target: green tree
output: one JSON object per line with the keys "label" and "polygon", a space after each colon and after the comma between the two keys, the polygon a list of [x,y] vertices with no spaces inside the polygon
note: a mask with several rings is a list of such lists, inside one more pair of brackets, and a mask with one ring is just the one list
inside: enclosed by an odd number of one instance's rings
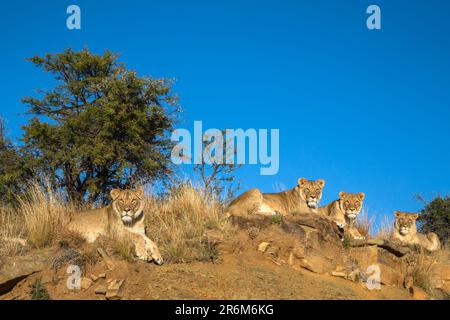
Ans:
{"label": "green tree", "polygon": [[32,174],[30,169],[22,156],[18,150],[6,136],[4,122],[0,117],[0,202],[11,204],[15,203],[16,199],[16,195],[23,194],[26,188],[27,181],[31,178]]}
{"label": "green tree", "polygon": [[59,53],[33,57],[28,60],[54,77],[57,83],[52,89],[41,91],[40,97],[26,97],[22,101],[34,117],[24,126],[23,151],[25,158],[39,168],[41,173],[48,177],[54,188],[65,190],[70,200],[77,201],[87,200],[93,202],[104,199],[110,188],[125,188],[135,183],[145,183],[158,179],[164,179],[171,171],[170,158],[171,142],[168,134],[172,130],[177,112],[177,98],[172,93],[172,81],[165,79],[154,79],[150,77],[138,77],[135,71],[128,70],[124,64],[118,62],[118,55],[107,51],[102,55],[95,55],[88,50],[74,51],[69,49]]}
{"label": "green tree", "polygon": [[432,202],[427,202],[420,197],[421,200],[425,202],[425,206],[420,215],[419,220],[419,231],[425,233],[430,232],[434,232],[438,235],[442,242],[449,243],[450,237],[450,197],[448,196],[442,197],[438,196],[431,201]]}

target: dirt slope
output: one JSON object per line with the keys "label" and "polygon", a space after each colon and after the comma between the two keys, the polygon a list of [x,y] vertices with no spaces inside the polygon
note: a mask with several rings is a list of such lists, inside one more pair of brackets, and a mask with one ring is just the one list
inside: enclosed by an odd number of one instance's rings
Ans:
{"label": "dirt slope", "polygon": [[68,275],[64,267],[56,272],[50,269],[34,274],[22,281],[10,292],[0,297],[0,299],[30,299],[30,286],[36,279],[40,278],[48,291],[51,299],[105,299],[105,295],[95,294],[95,289],[102,285],[107,285],[107,281],[111,279],[125,279],[123,287],[123,299],[410,299],[408,292],[404,288],[382,286],[380,291],[370,291],[361,284],[330,276],[315,274],[306,270],[294,270],[286,264],[277,264],[257,250],[251,242],[247,247],[241,248],[237,254],[228,248],[221,249],[221,257],[217,263],[205,262],[200,262],[185,264],[170,264],[158,266],[141,262],[131,263],[115,260],[115,267],[113,271],[109,271],[103,261],[87,268],[86,275],[106,273],[106,278],[96,280],[91,287],[85,290],[69,290],[66,286]]}

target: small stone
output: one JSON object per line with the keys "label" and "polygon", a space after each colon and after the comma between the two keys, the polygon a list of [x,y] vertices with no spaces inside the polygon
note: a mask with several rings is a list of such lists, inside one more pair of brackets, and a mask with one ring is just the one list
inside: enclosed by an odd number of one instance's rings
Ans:
{"label": "small stone", "polygon": [[98,276],[98,278],[106,278],[106,273],[100,273]]}
{"label": "small stone", "polygon": [[100,278],[99,277],[93,274],[90,274],[89,278],[90,276],[90,280],[91,279],[95,282],[96,281]]}
{"label": "small stone", "polygon": [[123,295],[123,286],[124,280],[122,279],[118,280],[115,280],[110,283],[107,290],[106,295],[106,299],[109,300],[118,300],[122,299]]}
{"label": "small stone", "polygon": [[104,295],[107,293],[107,288],[105,286],[102,285],[98,286],[95,290],[95,294],[99,294]]}
{"label": "small stone", "polygon": [[347,276],[345,272],[337,271],[332,271],[331,274],[336,277],[346,278],[346,276]]}
{"label": "small stone", "polygon": [[270,243],[268,242],[263,242],[259,244],[258,247],[258,251],[263,252],[263,253],[267,250],[270,245]]}
{"label": "small stone", "polygon": [[81,277],[80,283],[80,287],[82,290],[86,290],[90,288],[93,283],[93,282],[90,278],[84,277],[82,279]]}

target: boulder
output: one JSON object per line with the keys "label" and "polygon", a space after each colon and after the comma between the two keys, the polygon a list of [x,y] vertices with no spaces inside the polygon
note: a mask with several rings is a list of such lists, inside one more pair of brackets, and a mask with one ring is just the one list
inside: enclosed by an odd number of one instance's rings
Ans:
{"label": "boulder", "polygon": [[390,286],[401,286],[404,284],[405,276],[400,272],[388,266],[383,264],[379,264],[380,270],[380,280],[382,284]]}
{"label": "boulder", "polygon": [[4,294],[12,290],[17,283],[34,273],[44,270],[50,266],[55,251],[51,249],[40,249],[42,250],[32,252],[24,256],[10,257],[4,257],[0,267],[0,295]]}
{"label": "boulder", "polygon": [[340,232],[336,225],[332,223],[326,218],[309,214],[298,214],[293,217],[285,217],[281,224],[282,231],[294,236],[295,239],[293,247],[288,260],[290,266],[294,268],[305,268],[313,272],[322,274],[334,272],[338,266],[343,264],[343,257],[344,253],[342,243],[339,236]]}

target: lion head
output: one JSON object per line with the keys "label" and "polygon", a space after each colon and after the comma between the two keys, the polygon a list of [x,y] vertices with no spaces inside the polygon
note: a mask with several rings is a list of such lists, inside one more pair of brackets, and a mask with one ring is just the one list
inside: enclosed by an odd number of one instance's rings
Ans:
{"label": "lion head", "polygon": [[362,192],[358,193],[340,192],[339,195],[339,204],[340,208],[345,215],[349,220],[355,220],[357,216],[360,212],[362,208],[363,199],[365,198],[365,194]]}
{"label": "lion head", "polygon": [[416,221],[419,215],[415,213],[412,213],[395,211],[395,216],[394,229],[398,231],[400,235],[405,236],[409,234],[414,233],[416,229]]}
{"label": "lion head", "polygon": [[143,212],[144,203],[143,199],[144,193],[143,188],[139,188],[135,190],[128,190],[112,189],[110,193],[112,200],[112,206],[115,212],[125,225],[129,225],[133,224],[137,219],[139,219]]}
{"label": "lion head", "polygon": [[305,200],[308,206],[309,207],[314,209],[318,207],[319,202],[322,197],[322,191],[326,182],[322,179],[314,180],[308,180],[304,178],[298,179],[298,184],[297,189],[300,194],[301,198]]}

